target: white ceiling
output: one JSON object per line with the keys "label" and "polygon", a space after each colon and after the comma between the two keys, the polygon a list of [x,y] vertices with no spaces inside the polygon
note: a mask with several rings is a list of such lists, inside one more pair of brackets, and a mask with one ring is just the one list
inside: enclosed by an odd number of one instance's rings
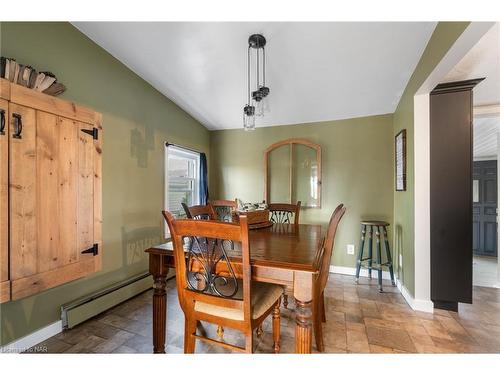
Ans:
{"label": "white ceiling", "polygon": [[242,128],[242,109],[246,101],[246,57],[248,35],[261,32],[267,39],[267,84],[271,89],[269,100],[271,112],[258,122],[257,126],[283,125],[348,118],[393,112],[412,73],[418,62],[435,27],[436,22],[304,23],[281,22],[239,23],[105,22],[75,22],[75,26],[132,70],[210,129]]}
{"label": "white ceiling", "polygon": [[474,105],[500,104],[500,26],[497,22],[446,76],[444,81],[457,81],[461,80],[486,77],[486,79],[477,85],[474,89]]}
{"label": "white ceiling", "polygon": [[500,130],[500,116],[494,117],[476,118],[474,119],[473,142],[473,153],[474,159],[497,159],[498,152],[497,143],[497,134]]}

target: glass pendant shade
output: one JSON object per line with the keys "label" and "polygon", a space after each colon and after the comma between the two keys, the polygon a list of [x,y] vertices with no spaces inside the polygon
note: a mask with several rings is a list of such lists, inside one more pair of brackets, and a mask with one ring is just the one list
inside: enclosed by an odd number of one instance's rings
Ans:
{"label": "glass pendant shade", "polygon": [[246,115],[245,113],[244,118],[244,130],[249,131],[254,130],[255,128],[255,115]]}
{"label": "glass pendant shade", "polygon": [[262,110],[262,117],[265,113],[269,113],[270,111],[269,100],[268,96],[270,92],[270,90],[269,88],[265,86],[261,86],[259,90],[261,93],[262,98],[261,102]]}
{"label": "glass pendant shade", "polygon": [[261,101],[255,102],[255,116],[260,117],[264,116],[264,99],[259,100]]}
{"label": "glass pendant shade", "polygon": [[247,105],[244,108],[243,118],[244,128],[247,131],[256,129],[255,128],[255,108],[256,107]]}

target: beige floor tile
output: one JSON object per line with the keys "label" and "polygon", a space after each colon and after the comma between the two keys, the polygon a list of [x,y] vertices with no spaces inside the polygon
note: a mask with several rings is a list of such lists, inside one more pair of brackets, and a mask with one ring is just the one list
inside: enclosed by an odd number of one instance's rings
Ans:
{"label": "beige floor tile", "polygon": [[113,353],[124,354],[130,354],[137,353],[137,351],[132,348],[129,347],[125,345],[121,345],[113,351]]}
{"label": "beige floor tile", "polygon": [[371,344],[370,345],[370,353],[387,354],[392,354],[394,353],[394,349],[382,346]]}
{"label": "beige floor tile", "polygon": [[106,340],[102,338],[94,335],[90,335],[77,344],[72,346],[66,350],[65,349],[65,353],[90,353],[97,346],[105,341]]}
{"label": "beige floor tile", "polygon": [[366,328],[368,340],[370,344],[378,345],[395,349],[401,350],[407,352],[416,352],[416,349],[410,337],[407,332],[403,329],[396,329],[388,328],[377,326],[367,326]]}
{"label": "beige floor tile", "polygon": [[370,351],[369,345],[367,337],[365,330],[353,329],[347,329],[346,334],[347,351],[355,353],[369,353]]}
{"label": "beige floor tile", "polygon": [[449,334],[446,329],[442,326],[440,322],[436,320],[432,320],[421,319],[421,322],[427,332],[430,336],[436,337],[448,340],[452,340]]}
{"label": "beige floor tile", "polygon": [[129,332],[124,331],[120,331],[110,338],[99,344],[92,349],[93,352],[98,353],[109,353],[114,351],[121,346],[127,341],[133,337],[134,337],[134,334]]}

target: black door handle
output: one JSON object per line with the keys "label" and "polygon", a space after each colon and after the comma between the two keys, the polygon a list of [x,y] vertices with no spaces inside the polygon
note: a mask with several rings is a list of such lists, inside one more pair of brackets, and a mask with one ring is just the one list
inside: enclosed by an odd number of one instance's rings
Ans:
{"label": "black door handle", "polygon": [[14,124],[14,131],[13,138],[20,139],[23,137],[21,135],[23,127],[22,124],[22,117],[20,114],[14,113],[13,112]]}
{"label": "black door handle", "polygon": [[0,135],[5,135],[5,110],[1,109],[0,110]]}

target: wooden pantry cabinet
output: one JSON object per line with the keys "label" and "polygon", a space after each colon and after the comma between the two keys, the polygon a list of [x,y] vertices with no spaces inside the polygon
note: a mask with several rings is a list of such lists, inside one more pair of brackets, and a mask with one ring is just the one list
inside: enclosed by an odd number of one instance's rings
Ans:
{"label": "wooden pantry cabinet", "polygon": [[102,196],[101,189],[102,175],[102,132],[101,115],[87,108],[1,80],[0,85],[0,105],[5,121],[4,131],[0,135],[0,215],[1,219],[0,234],[1,263],[0,272],[0,301],[17,300],[82,277],[101,269],[102,239],[101,231],[102,219]]}

